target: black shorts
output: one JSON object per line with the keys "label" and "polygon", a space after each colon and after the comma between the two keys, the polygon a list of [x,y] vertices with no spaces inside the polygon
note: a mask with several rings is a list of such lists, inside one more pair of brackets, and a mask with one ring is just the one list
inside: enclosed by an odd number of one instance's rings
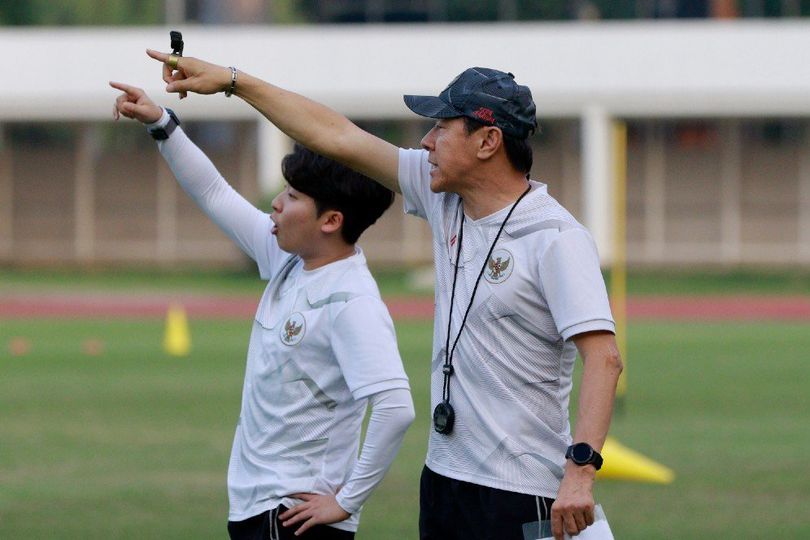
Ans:
{"label": "black shorts", "polygon": [[300,539],[317,540],[354,540],[355,533],[324,525],[318,525],[311,528],[300,536],[295,536],[294,532],[301,524],[285,528],[277,517],[288,509],[282,505],[242,521],[228,521],[228,530],[231,540],[296,540]]}
{"label": "black shorts", "polygon": [[553,499],[506,491],[448,478],[434,472],[425,466],[422,473],[420,485],[420,508],[419,527],[421,540],[535,540],[540,538],[540,524],[545,521],[548,526]]}

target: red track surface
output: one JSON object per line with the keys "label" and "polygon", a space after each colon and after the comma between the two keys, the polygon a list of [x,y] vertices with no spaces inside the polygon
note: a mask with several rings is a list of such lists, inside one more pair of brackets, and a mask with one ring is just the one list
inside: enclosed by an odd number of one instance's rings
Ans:
{"label": "red track surface", "polygon": [[[167,295],[163,296],[109,295],[93,294],[76,294],[0,295],[0,319],[51,317],[56,318],[141,318],[164,317],[170,304],[175,303],[181,304],[190,318],[226,318],[251,319],[259,299],[240,296]],[[751,320],[810,321],[810,296],[744,296],[662,297],[630,297],[627,303],[628,318],[635,320]],[[418,320],[431,319],[433,315],[433,299],[417,298],[387,298],[386,302],[394,318],[398,320]]]}

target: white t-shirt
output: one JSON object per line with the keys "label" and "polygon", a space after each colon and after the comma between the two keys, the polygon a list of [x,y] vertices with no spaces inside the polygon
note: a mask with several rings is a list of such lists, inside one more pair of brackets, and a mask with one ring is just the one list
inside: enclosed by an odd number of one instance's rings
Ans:
{"label": "white t-shirt", "polygon": [[[267,231],[257,233],[257,243],[264,243],[256,255],[262,277],[270,280],[258,308],[250,340],[240,419],[234,440],[228,477],[231,521],[242,520],[283,503],[290,508],[296,502],[285,499],[286,495],[299,492],[334,493],[348,482],[358,456],[360,430],[368,396],[392,388],[408,388],[407,378],[398,355],[393,325],[361,253],[311,271],[304,270],[301,258],[280,254],[274,239]],[[348,530],[356,530],[359,512],[337,526]]]}
{"label": "white t-shirt", "polygon": [[[393,324],[359,247],[354,255],[310,271],[303,270],[303,260],[281,250],[271,232],[272,220],[233,190],[204,155],[179,128],[158,146],[182,187],[239,247],[257,262],[261,277],[269,282],[259,304],[250,338],[240,417],[233,443],[228,475],[229,519],[238,522],[283,504],[290,508],[298,502],[286,496],[303,492],[337,495],[338,502],[352,516],[331,526],[355,532],[362,503],[386,471],[413,416],[408,381],[399,356]],[[362,455],[358,462],[361,425],[369,398],[374,406]],[[155,126],[166,124],[169,115],[165,115]]]}
{"label": "white t-shirt", "polygon": [[[589,233],[547,192],[545,185],[531,181],[531,190],[514,210],[499,239],[478,286],[473,305],[453,356],[454,373],[450,380],[450,402],[457,414],[452,434],[443,435],[431,430],[426,466],[441,475],[494,488],[555,498],[563,475],[565,449],[571,442],[568,409],[576,351],[572,336],[589,331],[615,331],[595,245]],[[432,229],[436,278],[431,407],[441,402],[448,317],[462,211],[461,200],[456,194],[431,192],[426,150],[399,150],[399,180],[406,212],[427,219]],[[476,280],[495,236],[512,205],[477,221],[466,217],[450,333],[450,349],[456,338]]]}

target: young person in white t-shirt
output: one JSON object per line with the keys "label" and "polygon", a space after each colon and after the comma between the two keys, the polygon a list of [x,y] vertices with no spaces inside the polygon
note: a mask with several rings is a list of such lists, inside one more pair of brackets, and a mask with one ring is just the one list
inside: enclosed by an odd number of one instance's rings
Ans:
{"label": "young person in white t-shirt", "polygon": [[[608,433],[616,387],[622,364],[614,336],[615,329],[594,243],[589,233],[547,192],[544,184],[528,179],[533,157],[529,139],[537,128],[536,108],[528,88],[517,83],[511,74],[489,68],[469,68],[459,75],[437,96],[405,96],[405,104],[418,114],[437,121],[423,138],[420,150],[403,150],[359,128],[344,116],[320,104],[235,69],[149,50],[146,54],[161,62],[167,92],[234,95],[246,101],[291,138],[360,172],[403,195],[406,211],[427,220],[432,230],[436,280],[433,356],[431,370],[434,423],[420,489],[420,539],[425,540],[481,539],[520,540],[540,538],[541,525],[550,520],[554,538],[577,534],[595,522],[593,482],[603,459],[599,453]],[[568,415],[574,361],[578,351],[584,362],[576,427],[572,437]]]}
{"label": "young person in white t-shirt", "polygon": [[[141,89],[119,83],[110,84],[123,92],[116,101],[115,116],[121,115],[144,122],[183,189],[240,248],[257,262],[261,278],[269,281],[257,310],[250,339],[240,415],[233,443],[228,473],[229,511],[228,531],[232,539],[276,538],[351,539],[357,529],[361,507],[388,469],[414,416],[408,381],[399,356],[393,324],[356,241],[365,229],[376,221],[393,202],[394,193],[375,182],[300,145],[282,161],[286,187],[272,202],[273,214],[263,213],[234,191],[199,148],[184,133],[174,112],[155,105]],[[361,426],[368,402],[372,406],[369,424],[359,457]]]}

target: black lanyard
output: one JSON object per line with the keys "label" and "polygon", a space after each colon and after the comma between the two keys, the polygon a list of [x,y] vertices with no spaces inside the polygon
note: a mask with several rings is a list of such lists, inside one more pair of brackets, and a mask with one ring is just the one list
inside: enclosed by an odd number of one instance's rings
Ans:
{"label": "black lanyard", "polygon": [[443,381],[442,400],[436,407],[433,414],[434,428],[438,433],[449,434],[452,430],[454,419],[454,411],[450,403],[450,378],[454,371],[452,364],[453,356],[455,349],[465,325],[469,313],[474,302],[474,298],[479,284],[497,242],[513,212],[519,203],[531,190],[530,184],[512,206],[502,223],[490,247],[481,269],[476,279],[469,303],[467,307],[461,324],[451,350],[450,346],[450,337],[452,317],[455,297],[455,292],[462,247],[465,216],[462,209],[462,217],[459,229],[457,250],[448,319],[447,339],[445,349],[445,362],[442,367],[444,376]]}

